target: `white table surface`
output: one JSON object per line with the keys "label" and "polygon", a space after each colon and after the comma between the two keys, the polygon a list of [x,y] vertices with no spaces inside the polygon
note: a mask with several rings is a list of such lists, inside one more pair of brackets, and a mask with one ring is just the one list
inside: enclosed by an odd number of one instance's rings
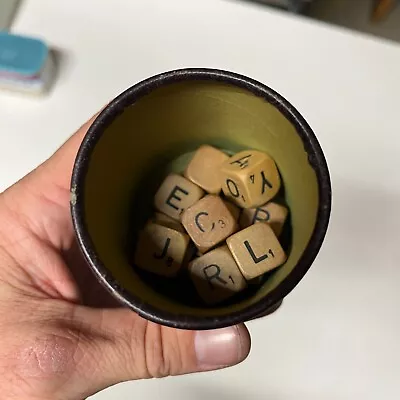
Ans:
{"label": "white table surface", "polygon": [[135,82],[162,71],[190,66],[223,68],[245,74],[269,85],[289,99],[306,118],[315,131],[325,151],[331,171],[333,187],[333,207],[330,228],[324,246],[311,270],[296,289],[290,294],[281,310],[273,316],[249,324],[253,340],[251,356],[242,365],[224,371],[181,377],[121,384],[94,396],[94,400],[127,399],[200,400],[285,400],[398,399],[400,387],[400,265],[398,253],[400,246],[400,133],[399,126],[400,100],[400,46],[263,8],[228,0],[83,0],[25,0],[13,28],[17,32],[42,36],[63,54],[59,79],[50,97],[38,99],[0,93],[0,191],[13,183],[48,156],[88,117],[107,101]]}

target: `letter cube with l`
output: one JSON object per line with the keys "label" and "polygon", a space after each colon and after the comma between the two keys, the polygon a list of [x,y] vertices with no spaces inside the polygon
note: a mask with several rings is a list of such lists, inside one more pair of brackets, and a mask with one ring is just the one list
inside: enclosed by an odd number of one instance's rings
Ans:
{"label": "letter cube with l", "polygon": [[227,245],[241,272],[246,280],[251,280],[283,264],[286,260],[286,255],[271,227],[265,223],[258,223],[238,232],[227,239]]}
{"label": "letter cube with l", "polygon": [[266,154],[259,151],[251,150],[238,153],[227,160],[221,165],[220,172],[222,190],[226,196],[238,205],[244,208],[256,207],[266,203],[270,200],[278,193],[281,184],[278,170],[273,159]]}
{"label": "letter cube with l", "polygon": [[204,191],[199,187],[182,176],[175,174],[171,174],[165,178],[165,179],[159,188],[155,196],[154,203],[157,210],[178,221],[179,221],[184,210],[191,206],[203,197]]}
{"label": "letter cube with l", "polygon": [[214,304],[225,300],[246,288],[247,286],[246,282],[226,245],[213,250],[206,254],[196,259],[189,264],[189,270],[190,276],[200,297],[208,304]]}

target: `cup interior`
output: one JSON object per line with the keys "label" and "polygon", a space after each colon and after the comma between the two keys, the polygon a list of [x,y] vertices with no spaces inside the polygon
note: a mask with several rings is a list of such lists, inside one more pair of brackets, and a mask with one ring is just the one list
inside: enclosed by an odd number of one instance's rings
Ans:
{"label": "cup interior", "polygon": [[[170,74],[151,79],[133,87],[114,100],[100,115],[90,129],[79,151],[72,180],[72,213],[79,241],[85,255],[98,277],[112,293],[146,318],[172,326],[204,328],[221,326],[253,317],[282,299],[298,282],[310,266],[322,242],[328,221],[330,200],[329,177],[322,152],[310,128],[292,106],[270,89],[254,81],[230,73],[215,75],[208,73]],[[282,240],[288,256],[285,264],[270,273],[260,286],[253,286],[232,301],[212,307],[204,305],[195,298],[193,287],[185,280],[164,280],[141,272],[132,265],[137,233],[153,212],[153,197],[164,176],[170,172],[181,172],[198,146],[206,143],[233,153],[246,149],[254,149],[266,152],[276,161],[284,188],[280,196],[290,209],[290,218],[285,227]]]}

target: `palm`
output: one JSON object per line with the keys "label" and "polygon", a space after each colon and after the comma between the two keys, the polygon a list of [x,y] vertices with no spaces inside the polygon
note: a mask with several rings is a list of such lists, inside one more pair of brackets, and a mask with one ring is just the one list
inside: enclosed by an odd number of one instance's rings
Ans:
{"label": "palm", "polygon": [[247,356],[251,344],[245,326],[235,327],[216,336],[223,342],[216,341],[214,336],[200,335],[215,345],[208,350],[203,344],[202,350],[214,361],[200,360],[195,349],[195,332],[172,329],[148,322],[129,310],[115,307],[119,305],[97,282],[83,258],[76,242],[70,214],[70,180],[74,158],[90,120],[52,157],[38,168],[0,196],[0,302],[0,370],[7,372],[0,374],[0,387],[5,398],[25,399],[79,400],[103,388],[125,380],[179,374],[219,368],[237,363]]}
{"label": "palm", "polygon": [[[48,175],[43,173],[47,166],[40,168],[28,176],[16,186],[4,193],[3,200],[11,215],[18,216],[13,233],[17,243],[18,237],[25,237],[14,250],[18,253],[12,257],[25,259],[31,254],[39,254],[40,264],[36,266],[26,262],[23,267],[34,282],[34,289],[52,298],[60,298],[68,301],[77,302],[90,306],[100,307],[116,305],[116,302],[95,279],[84,259],[78,247],[73,230],[69,206],[69,188],[65,186],[65,182],[56,181],[57,175]],[[35,268],[30,271],[29,265]]]}

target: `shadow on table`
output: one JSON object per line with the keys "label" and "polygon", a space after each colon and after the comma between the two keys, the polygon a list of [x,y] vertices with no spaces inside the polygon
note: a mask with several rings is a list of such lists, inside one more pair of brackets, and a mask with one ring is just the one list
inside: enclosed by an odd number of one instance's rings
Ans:
{"label": "shadow on table", "polygon": [[242,400],[246,399],[251,400],[288,400],[281,395],[269,394],[266,389],[265,391],[255,388],[244,391],[240,391],[236,386],[234,389],[230,390],[229,386],[222,388],[214,388],[203,386],[190,385],[190,386],[183,387],[179,391],[179,398],[183,398],[187,400]]}
{"label": "shadow on table", "polygon": [[[391,259],[400,243],[400,215],[399,211],[400,197],[398,190],[394,187],[393,191],[373,185],[369,186],[357,182],[341,179],[333,179],[332,192],[333,203],[331,217],[327,236],[323,248],[323,257],[332,260],[337,260],[335,268],[340,269],[351,264],[353,271],[360,270],[364,275],[368,273],[369,268],[378,268],[382,271],[389,266],[384,261]],[[381,265],[374,265],[371,260],[377,260],[377,254],[381,255]]]}
{"label": "shadow on table", "polygon": [[50,48],[50,54],[55,64],[55,75],[54,80],[55,84],[63,80],[67,77],[72,65],[72,57],[67,50],[54,47]]}

